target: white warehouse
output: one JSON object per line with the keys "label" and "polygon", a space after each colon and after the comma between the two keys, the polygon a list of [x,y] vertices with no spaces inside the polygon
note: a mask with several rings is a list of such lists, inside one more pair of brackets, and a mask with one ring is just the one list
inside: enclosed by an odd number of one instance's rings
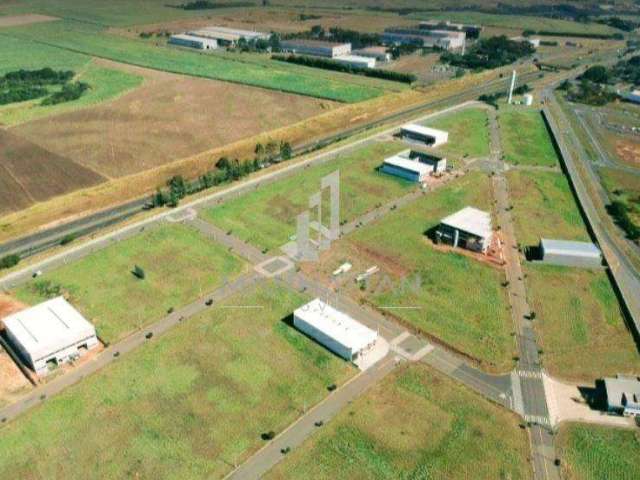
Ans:
{"label": "white warehouse", "polygon": [[335,62],[342,64],[347,65],[353,68],[375,68],[376,64],[376,59],[374,58],[355,55],[342,55],[344,56],[334,57],[332,60]]}
{"label": "white warehouse", "polygon": [[448,132],[435,129],[415,124],[407,124],[401,128],[400,134],[403,139],[426,144],[428,146],[436,147],[448,142]]}
{"label": "white warehouse", "polygon": [[436,231],[436,238],[438,242],[450,244],[454,247],[461,247],[473,251],[485,253],[490,245],[493,235],[491,214],[472,207],[465,207],[465,208],[441,220],[440,224]]}
{"label": "white warehouse", "polygon": [[301,55],[308,55],[332,58],[348,55],[351,53],[352,46],[351,43],[338,43],[318,40],[304,39],[291,39],[289,40],[282,40],[280,44],[281,48],[286,51]]}
{"label": "white warehouse", "polygon": [[602,266],[602,254],[599,248],[591,242],[584,242],[546,239],[542,238],[540,242],[539,248],[543,262],[551,264],[587,268],[597,268]]}
{"label": "white warehouse", "polygon": [[173,45],[197,49],[202,50],[212,50],[218,48],[218,43],[216,39],[194,36],[196,35],[182,34],[178,34],[170,36],[169,43]]}
{"label": "white warehouse", "polygon": [[301,331],[339,356],[349,361],[355,361],[363,354],[372,349],[378,338],[378,333],[361,324],[344,313],[337,310],[321,300],[317,298],[294,311],[294,326]]}
{"label": "white warehouse", "polygon": [[385,159],[381,169],[382,172],[417,182],[424,182],[428,176],[446,171],[446,158],[417,150],[407,150],[394,156]]}
{"label": "white warehouse", "polygon": [[57,365],[77,358],[90,349],[99,345],[94,326],[90,323],[70,304],[62,297],[58,297],[11,315],[3,319],[8,338],[11,343],[33,370],[39,375],[48,374],[49,364]]}

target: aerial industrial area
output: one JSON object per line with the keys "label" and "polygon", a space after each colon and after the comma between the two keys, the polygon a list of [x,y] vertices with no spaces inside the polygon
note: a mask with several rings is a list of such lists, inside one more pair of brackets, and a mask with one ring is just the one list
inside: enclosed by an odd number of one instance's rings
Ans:
{"label": "aerial industrial area", "polygon": [[300,479],[640,479],[640,3],[632,2],[441,0],[262,1],[58,0],[18,0],[0,3],[0,478],[5,479]]}

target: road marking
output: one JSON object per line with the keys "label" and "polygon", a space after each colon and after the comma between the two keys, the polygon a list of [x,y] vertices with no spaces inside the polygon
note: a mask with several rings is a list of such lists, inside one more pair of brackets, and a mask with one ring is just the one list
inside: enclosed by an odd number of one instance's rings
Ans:
{"label": "road marking", "polygon": [[516,370],[517,375],[520,377],[529,378],[542,379],[542,372],[538,371],[524,370]]}
{"label": "road marking", "polygon": [[549,426],[551,425],[549,420],[548,417],[536,415],[524,415],[524,418],[527,422],[540,425],[544,425]]}

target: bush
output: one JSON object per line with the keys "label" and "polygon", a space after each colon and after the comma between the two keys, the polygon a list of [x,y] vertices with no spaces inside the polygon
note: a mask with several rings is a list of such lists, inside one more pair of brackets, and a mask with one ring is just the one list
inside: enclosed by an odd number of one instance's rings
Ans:
{"label": "bush", "polygon": [[140,266],[136,265],[135,265],[133,270],[132,273],[135,277],[141,280],[144,280],[146,276],[145,272]]}
{"label": "bush", "polygon": [[62,286],[54,283],[50,280],[40,280],[35,282],[33,286],[33,290],[40,296],[48,299],[57,297],[62,295],[63,291]]}
{"label": "bush", "polygon": [[450,64],[454,66],[472,69],[491,69],[510,64],[521,58],[531,55],[535,52],[534,47],[527,41],[520,42],[508,39],[505,35],[485,39],[478,41],[465,55],[449,52],[444,52],[440,58],[442,62]]}
{"label": "bush", "polygon": [[11,268],[19,263],[20,259],[19,255],[14,254],[12,255],[8,255],[1,258],[0,259],[0,269],[6,269]]}
{"label": "bush", "polygon": [[90,88],[88,83],[76,81],[78,82],[68,83],[63,86],[61,91],[53,93],[52,95],[42,101],[42,105],[54,105],[75,100],[81,97],[84,92]]}
{"label": "bush", "polygon": [[583,78],[592,82],[603,84],[608,83],[609,77],[607,70],[604,66],[600,65],[590,66],[579,78]]}
{"label": "bush", "polygon": [[629,239],[634,240],[634,241],[640,239],[640,227],[634,224],[629,216],[629,207],[623,202],[616,200],[611,203],[607,208],[608,212],[613,218],[616,224],[623,229]]}

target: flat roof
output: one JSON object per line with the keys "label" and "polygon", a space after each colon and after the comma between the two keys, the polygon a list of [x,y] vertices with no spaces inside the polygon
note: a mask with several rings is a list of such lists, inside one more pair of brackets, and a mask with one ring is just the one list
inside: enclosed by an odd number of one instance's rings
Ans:
{"label": "flat roof", "polygon": [[193,41],[204,42],[211,41],[215,41],[215,39],[207,38],[199,36],[188,34],[176,34],[171,36],[170,38],[174,38],[184,40]]}
{"label": "flat roof", "polygon": [[407,124],[402,127],[402,130],[409,131],[413,133],[417,133],[423,135],[429,136],[435,138],[441,137],[448,134],[447,132],[416,124]]}
{"label": "flat roof", "polygon": [[11,315],[3,319],[6,328],[30,355],[34,361],[38,360],[71,345],[96,334],[94,326],[83,317],[73,306],[61,296]]}
{"label": "flat roof", "polygon": [[438,161],[444,161],[447,159],[443,156],[435,153],[425,148],[411,148],[400,153],[399,155],[409,158],[411,154],[416,154],[424,158],[425,157],[431,160]]}
{"label": "flat roof", "polygon": [[374,342],[379,337],[377,333],[344,313],[337,310],[318,298],[295,310],[294,315],[323,333],[338,343],[349,348],[353,351],[359,351]]}
{"label": "flat roof", "polygon": [[601,251],[597,246],[590,242],[571,241],[547,239],[543,238],[541,240],[541,244],[545,252],[560,255],[567,255],[585,257],[601,258]]}
{"label": "flat roof", "polygon": [[380,54],[384,54],[388,53],[387,51],[387,47],[381,46],[370,46],[368,47],[367,47],[355,50],[354,52],[373,53]]}
{"label": "flat roof", "polygon": [[304,46],[317,47],[332,48],[344,46],[351,46],[351,44],[347,42],[332,42],[319,40],[309,39],[289,39],[285,40],[281,40],[281,44],[294,44]]}
{"label": "flat roof", "polygon": [[461,210],[441,220],[441,224],[447,225],[453,228],[467,232],[482,238],[489,238],[492,234],[492,223],[490,213],[468,206]]}
{"label": "flat roof", "polygon": [[230,41],[236,41],[244,37],[251,39],[270,36],[268,33],[246,30],[215,26],[210,26],[188,32],[188,34],[199,36],[217,38]]}
{"label": "flat roof", "polygon": [[369,64],[369,63],[374,62],[375,64],[375,58],[361,56],[355,55],[340,55],[342,56],[335,57],[333,58],[334,62],[335,60],[340,61],[344,61],[361,62]]}
{"label": "flat roof", "polygon": [[432,168],[426,164],[420,162],[416,160],[412,160],[400,155],[395,155],[397,156],[390,157],[384,160],[384,164],[390,165],[411,171],[417,173],[421,176],[430,173],[432,170]]}
{"label": "flat roof", "polygon": [[[640,409],[640,380],[636,377],[618,375],[617,378],[605,378],[604,381],[607,394],[607,398],[609,405],[618,408],[628,407],[626,408]],[[623,402],[623,395],[626,400],[626,402]]]}

